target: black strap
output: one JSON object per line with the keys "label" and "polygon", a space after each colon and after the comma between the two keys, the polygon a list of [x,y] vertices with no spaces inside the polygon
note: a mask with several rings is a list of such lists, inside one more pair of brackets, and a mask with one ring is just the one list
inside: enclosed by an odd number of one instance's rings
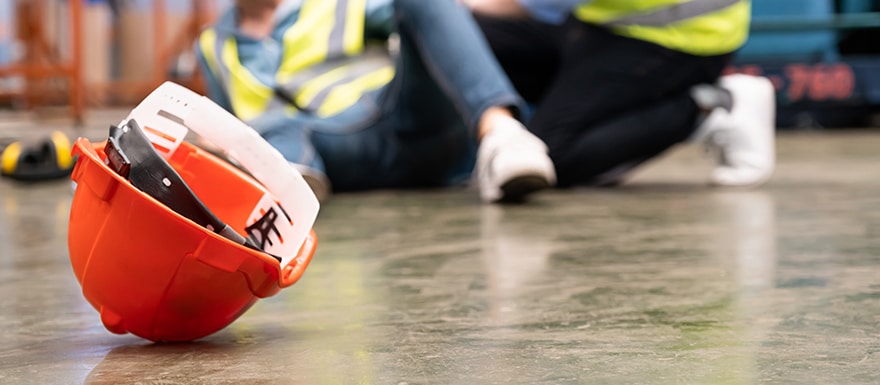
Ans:
{"label": "black strap", "polygon": [[[108,165],[121,176],[128,179],[134,186],[157,200],[175,212],[222,236],[256,250],[263,251],[250,240],[240,235],[214,215],[194,193],[176,171],[157,151],[134,119],[130,119],[121,127],[111,126],[108,142],[104,149]],[[277,259],[281,260],[278,256],[272,256]]]}

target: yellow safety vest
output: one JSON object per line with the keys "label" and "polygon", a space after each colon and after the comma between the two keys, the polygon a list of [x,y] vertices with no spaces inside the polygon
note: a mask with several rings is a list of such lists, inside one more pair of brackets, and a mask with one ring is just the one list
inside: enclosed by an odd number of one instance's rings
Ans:
{"label": "yellow safety vest", "polygon": [[235,37],[231,35],[222,36],[213,28],[205,29],[200,36],[198,44],[212,73],[220,79],[226,88],[233,111],[240,119],[247,121],[260,115],[268,109],[277,106],[285,106],[293,112],[304,111],[322,117],[332,116],[355,104],[364,93],[386,85],[394,77],[394,69],[387,57],[369,57],[364,55],[364,28],[366,0],[304,0],[298,18],[283,34],[283,58],[272,85],[262,82],[240,62]]}
{"label": "yellow safety vest", "polygon": [[675,50],[695,55],[706,56],[725,54],[732,52],[744,44],[747,39],[750,19],[751,5],[750,0],[594,0],[577,7],[573,12],[580,20],[593,24],[607,27],[617,34],[654,43]]}

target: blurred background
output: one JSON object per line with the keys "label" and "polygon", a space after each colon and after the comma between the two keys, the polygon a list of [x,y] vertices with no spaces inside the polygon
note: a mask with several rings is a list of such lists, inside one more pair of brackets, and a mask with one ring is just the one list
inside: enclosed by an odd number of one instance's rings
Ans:
{"label": "blurred background", "polygon": [[172,80],[198,90],[202,87],[192,50],[193,42],[202,28],[213,21],[223,9],[231,4],[232,0],[1,0],[0,5],[0,110],[41,111],[39,116],[65,114],[81,122],[89,112],[98,109],[132,106],[163,81]]}
{"label": "blurred background", "polygon": [[[133,105],[164,80],[174,80],[200,92],[204,89],[190,48],[200,29],[212,22],[232,0],[1,0],[0,5],[0,111],[37,111],[37,116],[65,114],[80,122],[92,111]],[[728,71],[769,76],[776,86],[779,110],[777,126],[781,129],[880,127],[880,17],[880,0],[754,0],[753,5],[753,24],[751,38]]]}

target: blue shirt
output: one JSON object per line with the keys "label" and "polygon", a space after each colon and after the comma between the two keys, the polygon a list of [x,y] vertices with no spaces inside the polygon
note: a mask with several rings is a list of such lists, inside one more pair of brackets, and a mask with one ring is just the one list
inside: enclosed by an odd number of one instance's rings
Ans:
{"label": "blue shirt", "polygon": [[552,24],[558,24],[564,21],[573,8],[584,3],[589,2],[584,0],[517,0],[519,4],[529,12],[535,19]]}

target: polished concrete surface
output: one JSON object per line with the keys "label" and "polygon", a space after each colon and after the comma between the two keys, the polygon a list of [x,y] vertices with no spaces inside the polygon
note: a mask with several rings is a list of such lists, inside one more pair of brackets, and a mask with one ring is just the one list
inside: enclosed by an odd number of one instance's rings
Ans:
{"label": "polished concrete surface", "polygon": [[880,384],[880,131],[780,132],[778,173],[766,187],[756,190],[724,191],[703,186],[710,165],[697,148],[683,147],[640,170],[631,181],[617,189],[590,189],[546,192],[524,206],[481,206],[473,190],[393,192],[336,195],[322,209],[316,227],[321,245],[301,282],[259,302],[229,327],[194,343],[155,344],[131,335],[113,335],[104,329],[95,310],[83,298],[69,262],[66,243],[67,216],[71,199],[68,182],[23,185],[0,179],[0,384],[761,384]]}

